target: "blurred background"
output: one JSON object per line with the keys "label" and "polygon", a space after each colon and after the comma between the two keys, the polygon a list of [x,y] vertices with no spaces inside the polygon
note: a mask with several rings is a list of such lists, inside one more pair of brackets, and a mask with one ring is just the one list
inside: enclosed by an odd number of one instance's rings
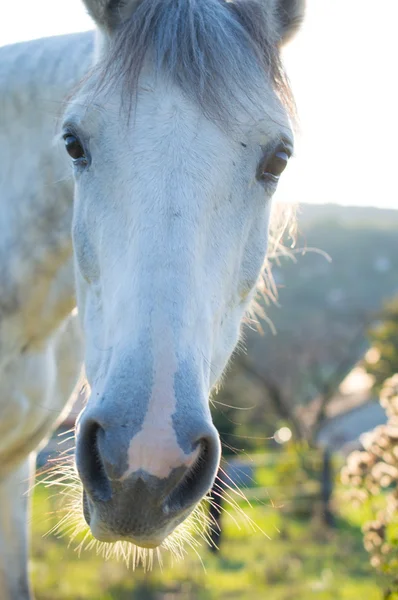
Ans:
{"label": "blurred background", "polygon": [[[398,370],[398,189],[396,174],[396,140],[398,136],[396,68],[398,4],[395,0],[308,0],[307,20],[300,34],[283,52],[298,107],[299,121],[296,155],[278,190],[278,203],[298,203],[297,238],[283,240],[288,251],[275,251],[270,258],[274,282],[269,293],[259,299],[258,326],[250,320],[245,327],[242,347],[230,367],[222,389],[212,398],[214,417],[224,445],[223,469],[213,494],[211,546],[202,545],[173,566],[165,555],[163,570],[157,564],[151,573],[128,570],[122,563],[106,562],[91,551],[79,555],[66,539],[43,535],[57,523],[60,498],[41,483],[36,487],[34,500],[32,573],[37,599],[241,600],[376,599],[397,598],[397,538],[398,422],[398,383],[392,377]],[[92,25],[79,0],[28,0],[4,5],[0,25],[0,45],[45,36],[89,29]],[[65,448],[58,434],[72,428],[81,397],[67,421],[39,457],[39,467],[45,466],[49,457]]]}

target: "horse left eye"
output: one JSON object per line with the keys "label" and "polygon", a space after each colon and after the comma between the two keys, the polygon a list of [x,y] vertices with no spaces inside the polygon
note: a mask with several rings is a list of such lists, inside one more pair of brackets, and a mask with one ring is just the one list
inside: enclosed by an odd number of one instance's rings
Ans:
{"label": "horse left eye", "polygon": [[262,163],[259,175],[261,180],[275,182],[279,180],[280,176],[286,167],[290,156],[289,152],[285,149],[279,149],[270,157],[266,161]]}
{"label": "horse left eye", "polygon": [[85,154],[82,145],[76,136],[70,133],[64,135],[65,148],[71,158],[75,161],[81,160],[81,159],[85,160]]}

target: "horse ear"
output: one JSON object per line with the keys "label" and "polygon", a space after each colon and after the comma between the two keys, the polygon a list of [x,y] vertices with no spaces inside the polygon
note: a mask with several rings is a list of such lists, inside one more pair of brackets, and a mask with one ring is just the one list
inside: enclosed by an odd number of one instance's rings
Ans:
{"label": "horse ear", "polygon": [[137,2],[137,0],[83,0],[89,14],[93,19],[98,27],[110,31],[125,21],[132,13]]}
{"label": "horse ear", "polygon": [[274,0],[275,5],[275,13],[277,24],[278,35],[280,44],[283,44],[289,41],[296,33],[304,20],[306,0]]}

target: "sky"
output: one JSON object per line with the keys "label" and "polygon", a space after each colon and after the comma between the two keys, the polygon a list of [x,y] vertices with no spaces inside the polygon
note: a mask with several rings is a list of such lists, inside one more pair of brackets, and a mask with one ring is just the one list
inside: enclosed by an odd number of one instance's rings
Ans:
{"label": "sky", "polygon": [[[284,60],[298,107],[299,120],[295,156],[280,183],[278,194],[280,200],[299,202],[334,202],[346,205],[362,205],[398,208],[397,150],[398,146],[398,76],[397,72],[398,40],[396,33],[398,18],[398,0],[307,0],[307,17],[301,32],[283,51]],[[0,22],[0,45],[47,36],[91,29],[92,24],[80,0],[19,0],[2,6],[2,18]]]}

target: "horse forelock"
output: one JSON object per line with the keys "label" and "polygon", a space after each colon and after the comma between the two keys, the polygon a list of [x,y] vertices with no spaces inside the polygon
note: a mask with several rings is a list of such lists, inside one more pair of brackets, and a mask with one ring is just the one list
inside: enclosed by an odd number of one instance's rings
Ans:
{"label": "horse forelock", "polygon": [[259,106],[259,81],[262,76],[267,79],[292,117],[294,117],[294,103],[288,82],[282,66],[273,15],[257,3],[250,0],[244,2],[228,3],[217,0],[141,0],[130,17],[114,31],[110,41],[109,49],[96,65],[94,71],[97,75],[95,90],[111,89],[115,83],[122,82],[123,98],[130,108],[134,104],[140,75],[147,60],[151,59],[151,66],[180,86],[184,93],[198,102],[206,116],[223,123],[227,122],[235,114],[236,107]]}

